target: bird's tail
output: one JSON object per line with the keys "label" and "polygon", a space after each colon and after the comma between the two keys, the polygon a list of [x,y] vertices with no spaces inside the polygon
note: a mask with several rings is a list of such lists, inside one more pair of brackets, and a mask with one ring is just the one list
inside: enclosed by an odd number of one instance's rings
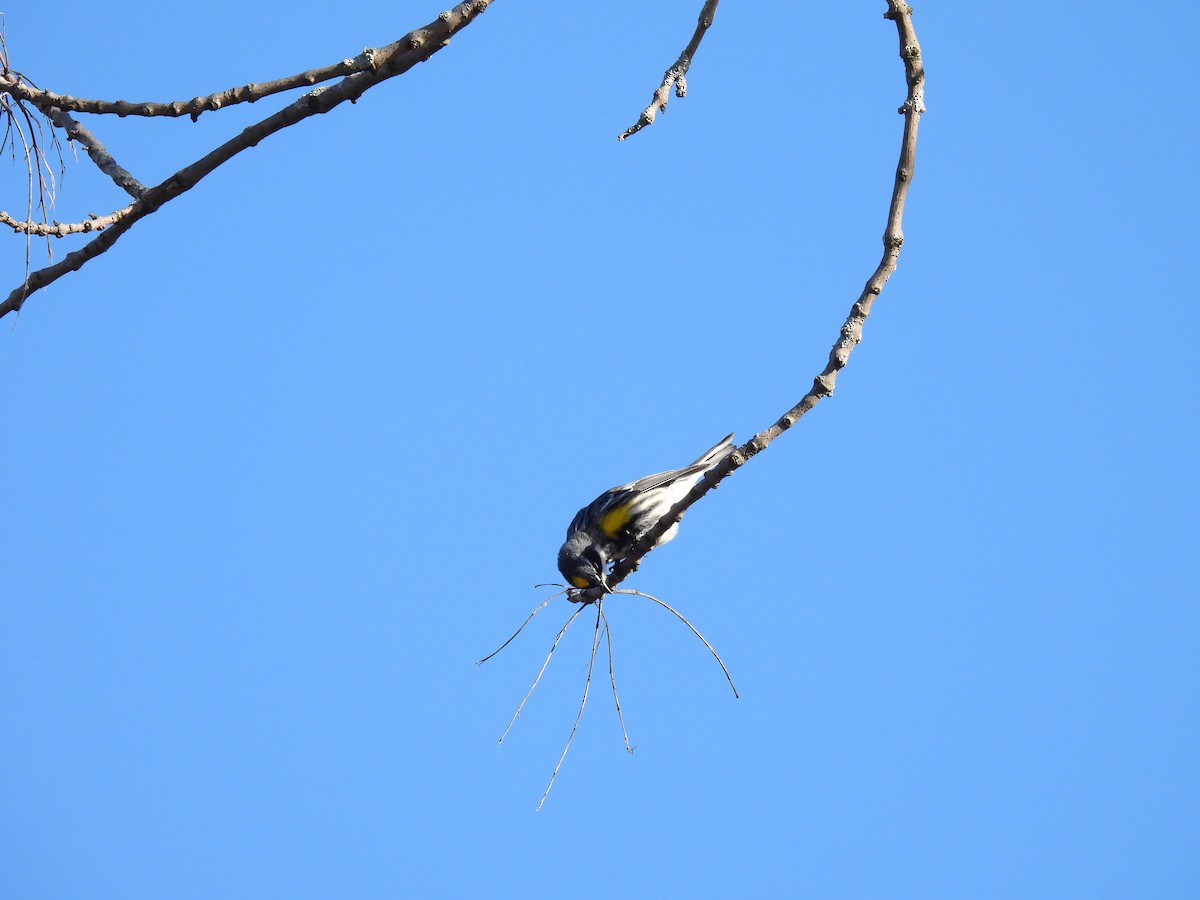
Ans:
{"label": "bird's tail", "polygon": [[731,433],[703,454],[693,463],[686,468],[691,469],[701,465],[704,471],[718,464],[733,451],[733,433]]}

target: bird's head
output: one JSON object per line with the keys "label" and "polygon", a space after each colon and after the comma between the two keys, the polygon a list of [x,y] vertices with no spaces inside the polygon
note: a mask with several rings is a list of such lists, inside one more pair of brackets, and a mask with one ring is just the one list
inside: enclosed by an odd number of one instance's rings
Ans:
{"label": "bird's head", "polygon": [[580,590],[599,586],[607,588],[605,572],[608,561],[604,552],[585,532],[574,532],[561,547],[558,556],[558,567],[568,584]]}

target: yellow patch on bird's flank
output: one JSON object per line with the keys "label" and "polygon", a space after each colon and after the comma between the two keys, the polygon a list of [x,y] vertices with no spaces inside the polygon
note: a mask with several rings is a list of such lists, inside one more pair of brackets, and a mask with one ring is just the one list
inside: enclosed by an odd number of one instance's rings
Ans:
{"label": "yellow patch on bird's flank", "polygon": [[630,503],[625,503],[609,511],[599,518],[599,526],[602,532],[609,538],[615,538],[623,527],[627,524],[630,518]]}
{"label": "yellow patch on bird's flank", "polygon": [[590,585],[589,581],[585,578],[581,576],[572,576],[569,580],[576,588],[585,589],[589,587]]}

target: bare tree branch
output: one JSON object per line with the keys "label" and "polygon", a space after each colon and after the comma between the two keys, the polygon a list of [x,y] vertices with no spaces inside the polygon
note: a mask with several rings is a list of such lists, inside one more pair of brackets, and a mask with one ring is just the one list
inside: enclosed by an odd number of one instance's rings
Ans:
{"label": "bare tree branch", "polygon": [[[814,380],[812,388],[771,426],[757,435],[708,472],[656,525],[643,535],[631,551],[615,565],[607,580],[610,586],[618,584],[635,570],[643,557],[688,508],[726,477],[764,449],[777,437],[792,426],[822,399],[833,394],[838,373],[845,366],[854,347],[861,341],[864,324],[874,303],[896,267],[903,242],[902,220],[905,203],[914,172],[919,119],[925,111],[924,94],[925,76],[920,48],[911,20],[912,8],[902,0],[886,0],[888,9],[883,16],[895,22],[898,31],[900,56],[904,65],[908,96],[898,111],[904,118],[901,146],[883,240],[884,249],[882,258],[852,307],[830,352],[826,366]],[[575,602],[593,602],[604,593],[603,587],[574,592]]]}
{"label": "bare tree branch", "polygon": [[47,114],[54,108],[75,113],[110,114],[118,116],[165,117],[190,116],[194,122],[203,113],[246,102],[252,103],[271,95],[302,87],[311,87],[326,81],[360,72],[373,71],[376,67],[375,50],[368,48],[353,58],[267,82],[250,83],[186,101],[154,102],[138,102],[83,99],[38,89],[12,72],[0,77],[0,90],[32,104]]}
{"label": "bare tree branch", "polygon": [[658,113],[665,110],[672,90],[681,99],[687,95],[686,74],[700,43],[713,21],[719,0],[705,0],[698,18],[698,24],[690,41],[675,63],[665,71],[661,84],[654,92],[651,104],[642,111],[637,122],[617,137],[621,141],[653,123]]}
{"label": "bare tree branch", "polygon": [[76,223],[17,221],[4,211],[0,211],[0,224],[7,225],[17,232],[31,235],[58,238],[73,234],[79,234],[102,230],[110,226],[129,213],[133,205],[131,204],[106,216],[94,216],[84,221]]}
{"label": "bare tree branch", "polygon": [[66,112],[56,107],[50,107],[45,113],[54,125],[62,129],[70,140],[76,141],[83,146],[96,166],[113,180],[115,184],[136,200],[145,194],[147,189],[125,169],[117,163],[101,142],[85,127]]}
{"label": "bare tree branch", "polygon": [[[386,80],[404,73],[448,44],[452,36],[467,26],[489,7],[493,0],[468,0],[441,14],[427,26],[413,31],[388,46],[368,51],[374,61],[371,69],[354,72],[335,85],[315,89],[221,145],[202,158],[177,172],[139,196],[128,213],[81,248],[69,254],[57,263],[32,272],[0,304],[0,317],[19,310],[30,295],[106,251],[138,221],[192,188],[202,179],[231,158],[277,132],[314,115],[326,113],[346,101],[355,102],[369,89]],[[0,83],[0,94],[13,93],[10,75],[8,82]]]}

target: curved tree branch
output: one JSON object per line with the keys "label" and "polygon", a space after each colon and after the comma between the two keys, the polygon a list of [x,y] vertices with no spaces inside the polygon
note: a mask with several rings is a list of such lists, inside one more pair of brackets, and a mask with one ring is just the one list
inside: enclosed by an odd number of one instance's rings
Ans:
{"label": "curved tree branch", "polygon": [[[907,85],[907,98],[898,111],[905,117],[899,159],[883,239],[883,256],[850,311],[831,350],[825,367],[814,380],[812,388],[771,426],[756,435],[714,468],[651,529],[644,534],[628,555],[617,563],[608,578],[609,586],[615,586],[635,570],[643,557],[688,508],[729,475],[767,447],[778,436],[791,427],[823,398],[833,394],[838,373],[844,368],[854,347],[861,341],[863,327],[874,303],[896,267],[903,242],[902,220],[905,203],[914,172],[919,119],[925,111],[924,94],[925,76],[920,48],[911,20],[912,8],[902,0],[886,0],[888,9],[883,16],[895,22],[898,31],[900,55],[903,62]],[[601,587],[578,592],[575,600],[592,603],[604,592]]]}
{"label": "curved tree branch", "polygon": [[7,212],[0,211],[0,224],[7,225],[16,232],[34,236],[58,238],[73,234],[79,234],[102,230],[110,226],[129,213],[133,205],[131,204],[105,216],[93,216],[85,221],[74,223],[23,221],[14,220]]}

